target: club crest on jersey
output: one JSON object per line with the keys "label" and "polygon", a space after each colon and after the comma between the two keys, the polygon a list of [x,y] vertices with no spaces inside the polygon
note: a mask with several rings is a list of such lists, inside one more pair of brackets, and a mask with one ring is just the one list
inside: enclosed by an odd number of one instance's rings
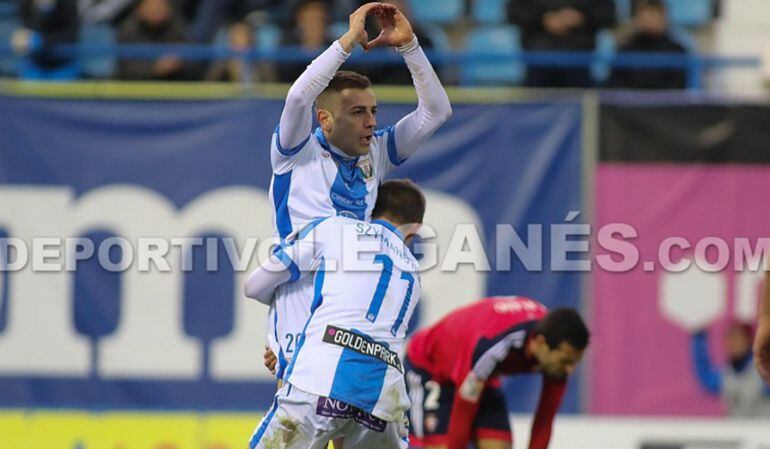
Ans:
{"label": "club crest on jersey", "polygon": [[360,168],[363,174],[365,181],[371,181],[374,176],[374,171],[369,157],[364,157],[359,159],[357,163],[357,167]]}

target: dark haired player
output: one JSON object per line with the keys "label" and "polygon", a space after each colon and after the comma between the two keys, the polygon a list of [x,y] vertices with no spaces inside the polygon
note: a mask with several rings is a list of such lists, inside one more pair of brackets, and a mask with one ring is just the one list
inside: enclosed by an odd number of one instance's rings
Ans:
{"label": "dark haired player", "polygon": [[405,372],[412,408],[409,415],[411,426],[410,443],[414,446],[436,449],[466,449],[472,440],[479,449],[511,449],[512,435],[500,380],[501,375],[539,372],[543,373],[543,388],[533,423],[529,449],[547,449],[550,440],[552,423],[565,391],[568,376],[573,372],[588,344],[589,332],[580,316],[573,309],[557,309],[550,312],[540,302],[522,297],[495,297],[481,300],[452,312],[435,325],[417,332],[408,344]]}

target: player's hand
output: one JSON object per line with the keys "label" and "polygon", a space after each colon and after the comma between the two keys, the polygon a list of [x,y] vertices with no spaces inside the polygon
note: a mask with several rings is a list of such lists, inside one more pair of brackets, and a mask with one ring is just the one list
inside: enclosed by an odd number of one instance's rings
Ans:
{"label": "player's hand", "polygon": [[265,352],[263,356],[264,358],[264,364],[267,369],[275,376],[276,372],[277,358],[274,352],[267,346],[265,346]]}
{"label": "player's hand", "polygon": [[770,382],[770,316],[766,313],[759,317],[757,330],[755,336],[753,348],[755,364],[759,373],[768,385]]}
{"label": "player's hand", "polygon": [[383,3],[381,7],[376,12],[376,17],[379,22],[381,30],[379,36],[365,45],[366,50],[380,46],[400,47],[411,42],[415,36],[411,25],[402,12],[393,5]]}
{"label": "player's hand", "polygon": [[368,34],[365,29],[366,20],[367,16],[374,14],[382,7],[382,3],[379,2],[365,3],[349,16],[349,29],[339,40],[340,44],[347,53],[351,52],[355,46],[360,44],[365,49],[367,49]]}

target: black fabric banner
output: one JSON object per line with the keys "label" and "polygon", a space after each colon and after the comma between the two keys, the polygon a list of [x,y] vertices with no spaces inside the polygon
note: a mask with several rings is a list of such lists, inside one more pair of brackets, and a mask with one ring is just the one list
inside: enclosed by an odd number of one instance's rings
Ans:
{"label": "black fabric banner", "polygon": [[770,163],[770,106],[754,105],[678,105],[650,106],[606,104],[601,106],[600,133],[600,160],[607,162],[721,163]]}

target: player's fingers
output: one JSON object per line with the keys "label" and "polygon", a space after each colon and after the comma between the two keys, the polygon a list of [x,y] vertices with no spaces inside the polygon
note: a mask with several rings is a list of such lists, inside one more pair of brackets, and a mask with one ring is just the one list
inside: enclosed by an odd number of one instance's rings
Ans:
{"label": "player's fingers", "polygon": [[361,15],[366,16],[382,8],[382,3],[378,2],[370,2],[372,3],[367,3],[358,8],[351,16]]}
{"label": "player's fingers", "polygon": [[379,46],[383,44],[384,40],[384,36],[382,32],[378,37],[370,41],[363,45],[365,50],[370,50]]}
{"label": "player's fingers", "polygon": [[399,11],[397,7],[395,5],[386,3],[382,3],[380,7],[382,11],[394,13]]}

